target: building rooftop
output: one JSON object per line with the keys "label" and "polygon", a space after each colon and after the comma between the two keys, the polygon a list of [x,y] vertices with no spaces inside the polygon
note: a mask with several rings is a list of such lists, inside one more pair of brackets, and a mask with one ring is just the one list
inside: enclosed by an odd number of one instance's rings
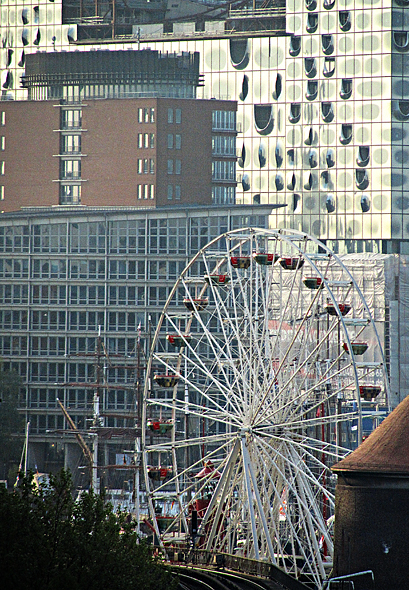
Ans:
{"label": "building rooftop", "polygon": [[338,474],[351,472],[391,474],[409,474],[409,395],[395,409],[363,443],[352,453],[344,459],[333,466],[331,470]]}

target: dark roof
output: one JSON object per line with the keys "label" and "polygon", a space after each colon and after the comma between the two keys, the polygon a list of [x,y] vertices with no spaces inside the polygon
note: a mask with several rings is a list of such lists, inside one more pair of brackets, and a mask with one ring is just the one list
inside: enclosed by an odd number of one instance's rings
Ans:
{"label": "dark roof", "polygon": [[358,472],[367,473],[401,474],[409,475],[409,395],[396,408],[355,451],[333,466],[332,470],[336,473]]}

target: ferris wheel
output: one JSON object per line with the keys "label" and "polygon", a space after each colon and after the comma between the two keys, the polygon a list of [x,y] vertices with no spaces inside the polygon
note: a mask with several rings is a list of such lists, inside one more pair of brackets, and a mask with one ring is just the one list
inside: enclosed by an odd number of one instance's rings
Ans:
{"label": "ferris wheel", "polygon": [[198,549],[269,561],[293,576],[320,585],[331,569],[333,546],[331,527],[334,511],[334,479],[329,468],[358,445],[362,437],[362,406],[373,400],[387,404],[388,386],[382,348],[368,306],[349,271],[327,247],[308,235],[294,231],[247,228],[222,234],[195,255],[175,284],[162,313],[153,339],[144,394],[142,445],[145,480],[151,524],[164,551],[172,544],[193,542]]}

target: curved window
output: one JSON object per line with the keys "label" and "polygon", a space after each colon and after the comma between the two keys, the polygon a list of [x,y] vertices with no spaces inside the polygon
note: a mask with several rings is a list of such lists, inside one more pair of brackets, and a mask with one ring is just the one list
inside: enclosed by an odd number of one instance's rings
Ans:
{"label": "curved window", "polygon": [[7,72],[4,83],[3,83],[2,87],[6,89],[12,88],[13,86],[13,75],[11,71],[7,71]]}
{"label": "curved window", "polygon": [[237,163],[239,167],[243,168],[245,163],[246,153],[246,151],[244,143],[243,144],[240,156],[238,158]]}
{"label": "curved window", "polygon": [[324,61],[323,73],[324,77],[328,77],[326,78],[332,77],[335,71],[335,58],[331,57],[326,57]]}
{"label": "curved window", "polygon": [[326,158],[326,163],[329,169],[335,165],[335,158],[334,149],[333,151],[330,147],[327,151]]}
{"label": "curved window", "polygon": [[341,84],[340,97],[345,100],[350,98],[352,94],[352,79],[342,79]]}
{"label": "curved window", "polygon": [[21,17],[23,25],[27,25],[29,22],[28,16],[29,12],[27,8],[23,8],[21,15]]}
{"label": "curved window", "polygon": [[318,81],[316,80],[308,80],[307,83],[307,89],[306,96],[307,100],[313,100],[317,97],[318,93]]}
{"label": "curved window", "polygon": [[248,174],[244,174],[242,178],[242,185],[243,191],[247,191],[250,190],[250,178]]}
{"label": "curved window", "polygon": [[356,184],[357,188],[361,190],[365,190],[368,187],[369,183],[369,179],[367,171],[368,170],[356,169]]}
{"label": "curved window", "polygon": [[409,0],[395,0],[397,5],[400,6],[404,7],[409,6]]}
{"label": "curved window", "polygon": [[344,145],[346,145],[350,143],[352,139],[352,124],[342,124],[341,129],[340,142]]}
{"label": "curved window", "polygon": [[305,3],[307,10],[312,11],[316,9],[317,7],[317,1],[315,0],[305,0]]}
{"label": "curved window", "polygon": [[41,36],[40,29],[37,29],[37,33],[35,38],[33,42],[34,45],[39,45],[39,44],[41,40]]}
{"label": "curved window", "polygon": [[329,55],[333,53],[334,51],[334,45],[333,36],[330,34],[323,34],[322,37],[322,48],[323,52],[325,55]]}
{"label": "curved window", "polygon": [[257,132],[262,135],[266,135],[270,133],[273,129],[274,125],[273,110],[271,105],[265,104],[267,105],[254,105],[254,118]]}
{"label": "curved window", "polygon": [[6,67],[9,67],[11,65],[13,53],[14,53],[12,49],[9,48],[7,51],[7,62]]}
{"label": "curved window", "polygon": [[22,40],[23,46],[27,46],[29,43],[29,30],[27,29],[23,29],[22,32]]}
{"label": "curved window", "polygon": [[249,79],[247,75],[244,75],[243,78],[242,85],[242,89],[239,95],[240,100],[243,101],[245,100],[248,94],[249,88]]}
{"label": "curved window", "polygon": [[284,188],[284,179],[282,175],[281,174],[277,174],[275,178],[275,182],[276,190],[279,191],[283,190]]}
{"label": "curved window", "polygon": [[370,150],[369,146],[359,146],[358,150],[357,163],[358,166],[363,167],[367,166],[369,162],[370,156]]}
{"label": "curved window", "polygon": [[331,102],[322,102],[321,105],[321,109],[323,121],[328,123],[332,121],[334,117],[334,115],[333,106]]}
{"label": "curved window", "polygon": [[278,99],[281,94],[282,90],[282,77],[280,73],[277,73],[276,78],[274,90],[272,94],[273,99],[276,100]]}
{"label": "curved window", "polygon": [[315,33],[318,27],[318,14],[316,13],[309,13],[307,17],[307,22],[306,29],[308,33]]}
{"label": "curved window", "polygon": [[22,50],[21,55],[20,61],[18,62],[18,66],[21,67],[23,67],[25,64],[25,54],[24,50]]}
{"label": "curved window", "polygon": [[76,39],[76,31],[73,27],[69,27],[68,31],[67,32],[67,38],[69,42],[74,42]]}
{"label": "curved window", "polygon": [[294,166],[295,164],[295,149],[293,148],[291,148],[287,150],[288,164],[290,166]]}
{"label": "curved window", "polygon": [[351,26],[351,13],[348,11],[339,11],[339,23],[340,29],[344,32],[346,32],[350,30]]}
{"label": "curved window", "polygon": [[305,73],[308,78],[312,78],[316,76],[317,73],[316,62],[315,58],[308,57],[304,59],[304,61]]}
{"label": "curved window", "polygon": [[335,0],[324,0],[323,5],[324,9],[329,10],[330,10],[334,7],[335,3]]}
{"label": "curved window", "polygon": [[297,208],[300,201],[301,197],[300,195],[295,193],[294,195],[293,193],[293,211],[295,212]]}
{"label": "curved window", "polygon": [[328,213],[331,213],[335,211],[335,198],[333,194],[328,194],[326,198],[326,204],[325,202],[326,208]]}
{"label": "curved window", "polygon": [[310,167],[313,168],[317,167],[318,163],[318,155],[316,150],[314,148],[312,151],[311,149],[308,155],[308,159]]}
{"label": "curved window", "polygon": [[404,31],[394,31],[393,34],[393,38],[395,47],[397,51],[401,52],[405,52],[409,51],[409,36],[408,32]]}
{"label": "curved window", "polygon": [[392,106],[392,111],[395,118],[399,121],[405,121],[409,120],[409,101],[401,100],[399,101],[393,101]]}
{"label": "curved window", "polygon": [[301,36],[292,35],[291,37],[289,51],[290,55],[294,57],[299,55],[298,54],[300,53],[301,45]]}
{"label": "curved window", "polygon": [[311,145],[313,144],[314,136],[313,128],[311,127],[310,127],[306,138],[304,142],[306,146],[307,145]]}
{"label": "curved window", "polygon": [[367,194],[362,194],[360,201],[360,204],[362,212],[365,213],[369,211],[370,209],[370,200]]}
{"label": "curved window", "polygon": [[290,108],[290,110],[289,121],[294,124],[298,122],[300,120],[301,114],[301,104],[299,103],[291,103]]}
{"label": "curved window", "polygon": [[230,48],[230,56],[231,62],[234,68],[240,70],[244,69],[249,63],[250,56],[247,39],[238,39],[230,38],[229,42]]}
{"label": "curved window", "polygon": [[259,163],[261,168],[265,167],[266,163],[266,149],[264,145],[265,144],[260,144],[258,151],[258,155]]}
{"label": "curved window", "polygon": [[321,178],[322,186],[324,190],[328,190],[329,189],[330,179],[330,175],[328,170],[324,170],[321,174]]}
{"label": "curved window", "polygon": [[304,186],[305,189],[308,190],[312,190],[315,184],[314,176],[311,172],[308,177],[307,181]]}
{"label": "curved window", "polygon": [[283,150],[282,146],[280,142],[278,142],[275,149],[275,158],[277,167],[280,168],[283,162]]}
{"label": "curved window", "polygon": [[288,190],[294,191],[296,184],[296,177],[294,172],[291,177],[291,179],[287,186]]}
{"label": "curved window", "polygon": [[33,7],[34,17],[34,23],[37,24],[39,23],[39,6],[35,6]]}

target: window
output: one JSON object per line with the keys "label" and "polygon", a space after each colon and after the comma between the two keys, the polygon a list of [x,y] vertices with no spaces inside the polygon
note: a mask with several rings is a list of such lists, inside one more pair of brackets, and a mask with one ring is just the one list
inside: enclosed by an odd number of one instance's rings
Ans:
{"label": "window", "polygon": [[137,172],[138,174],[142,174],[142,164],[143,160],[142,159],[138,159],[137,162]]}
{"label": "window", "polygon": [[81,174],[81,160],[63,160],[61,163],[61,179],[74,178],[80,178]]}
{"label": "window", "polygon": [[143,174],[148,174],[149,170],[149,161],[146,157],[143,161]]}
{"label": "window", "polygon": [[60,204],[76,204],[80,203],[81,199],[81,186],[79,185],[65,184],[60,186]]}
{"label": "window", "polygon": [[316,0],[306,0],[306,2],[305,2],[307,10],[312,11],[316,9],[317,5],[317,4]]}
{"label": "window", "polygon": [[1,136],[0,143],[0,150],[3,151],[5,150],[5,136]]}
{"label": "window", "polygon": [[352,79],[342,79],[341,84],[340,97],[345,100],[350,98],[352,94]]}
{"label": "window", "polygon": [[173,174],[173,170],[174,166],[173,160],[169,159],[168,158],[167,165],[167,170],[168,174]]}
{"label": "window", "polygon": [[181,109],[177,108],[175,110],[175,120],[176,124],[180,124],[181,122]]}
{"label": "window", "polygon": [[301,104],[299,103],[291,103],[290,108],[290,113],[289,118],[290,122],[294,124],[298,122],[300,120],[301,114]]}
{"label": "window", "polygon": [[352,124],[342,124],[341,129],[340,142],[344,145],[346,145],[350,143],[352,139]]}
{"label": "window", "polygon": [[307,100],[313,100],[317,97],[318,93],[318,81],[316,80],[308,80],[307,83],[307,89],[306,96]]}
{"label": "window", "polygon": [[212,111],[212,129],[216,130],[223,129],[233,131],[235,131],[236,127],[236,115],[235,111]]}
{"label": "window", "polygon": [[3,110],[1,113],[0,124],[1,126],[5,126],[6,122],[6,114]]}
{"label": "window", "polygon": [[143,147],[143,134],[139,133],[138,136],[138,147],[139,149]]}
{"label": "window", "polygon": [[323,73],[324,77],[332,77],[335,71],[335,58],[331,57],[326,57],[324,63]]}
{"label": "window", "polygon": [[308,78],[313,78],[315,77],[317,73],[316,62],[315,58],[307,57],[304,61],[305,69],[305,73]]}
{"label": "window", "polygon": [[148,148],[149,146],[149,135],[150,134],[146,133],[144,135],[144,148]]}
{"label": "window", "polygon": [[180,134],[176,134],[175,137],[175,149],[181,150],[181,136]]}
{"label": "window", "polygon": [[82,120],[82,115],[81,110],[77,109],[66,109],[61,111],[61,123],[62,129],[77,128],[81,128]]}
{"label": "window", "polygon": [[328,55],[332,54],[334,50],[334,46],[333,37],[331,34],[323,34],[322,37],[322,48],[324,55]]}
{"label": "window", "polygon": [[0,175],[5,175],[5,163],[4,161],[0,161]]}
{"label": "window", "polygon": [[138,108],[138,122],[141,123],[143,122],[143,110],[142,108]]}
{"label": "window", "polygon": [[4,200],[4,187],[2,184],[0,187],[0,200]]}
{"label": "window", "polygon": [[138,184],[137,187],[137,198],[140,199],[142,198],[142,192],[141,187],[142,189],[141,185]]}
{"label": "window", "polygon": [[175,198],[176,200],[180,200],[181,198],[181,189],[180,185],[175,185]]}
{"label": "window", "polygon": [[358,149],[357,164],[360,167],[364,167],[368,165],[370,157],[370,150],[369,146],[365,146],[361,145]]}
{"label": "window", "polygon": [[181,173],[181,160],[177,159],[175,161],[175,174],[180,175]]}
{"label": "window", "polygon": [[167,145],[168,149],[173,149],[174,143],[174,139],[173,134],[168,134],[167,139]]}
{"label": "window", "polygon": [[150,148],[154,148],[155,146],[155,137],[154,133],[150,133],[149,136],[149,146]]}
{"label": "window", "polygon": [[155,121],[155,110],[152,106],[152,108],[150,108],[150,123],[154,123]]}
{"label": "window", "polygon": [[318,13],[309,13],[307,17],[307,22],[306,29],[308,33],[313,33],[317,30],[318,26]]}
{"label": "window", "polygon": [[144,108],[144,123],[149,123],[150,119],[150,109],[148,108]]}
{"label": "window", "polygon": [[61,153],[65,154],[66,153],[81,153],[81,135],[62,135],[61,140]]}
{"label": "window", "polygon": [[340,29],[344,32],[346,32],[350,30],[351,26],[351,13],[348,11],[339,11],[339,23]]}
{"label": "window", "polygon": [[168,109],[168,122],[169,124],[173,123],[173,109],[169,108]]}
{"label": "window", "polygon": [[290,43],[289,52],[291,56],[295,57],[300,53],[301,45],[301,36],[293,35],[291,37]]}
{"label": "window", "polygon": [[155,160],[151,158],[150,160],[149,158],[149,170],[150,174],[154,174],[155,172]]}
{"label": "window", "polygon": [[367,170],[360,169],[356,169],[355,172],[356,180],[356,184],[357,188],[361,190],[365,190],[368,187],[369,183],[369,179]]}
{"label": "window", "polygon": [[167,198],[170,200],[172,200],[173,196],[173,185],[169,184],[168,183],[167,194]]}
{"label": "window", "polygon": [[154,199],[155,194],[154,196],[155,186],[152,184],[148,185],[149,187],[149,199]]}
{"label": "window", "polygon": [[333,106],[331,102],[322,102],[321,105],[322,117],[324,121],[328,123],[332,121],[334,117],[334,113]]}

